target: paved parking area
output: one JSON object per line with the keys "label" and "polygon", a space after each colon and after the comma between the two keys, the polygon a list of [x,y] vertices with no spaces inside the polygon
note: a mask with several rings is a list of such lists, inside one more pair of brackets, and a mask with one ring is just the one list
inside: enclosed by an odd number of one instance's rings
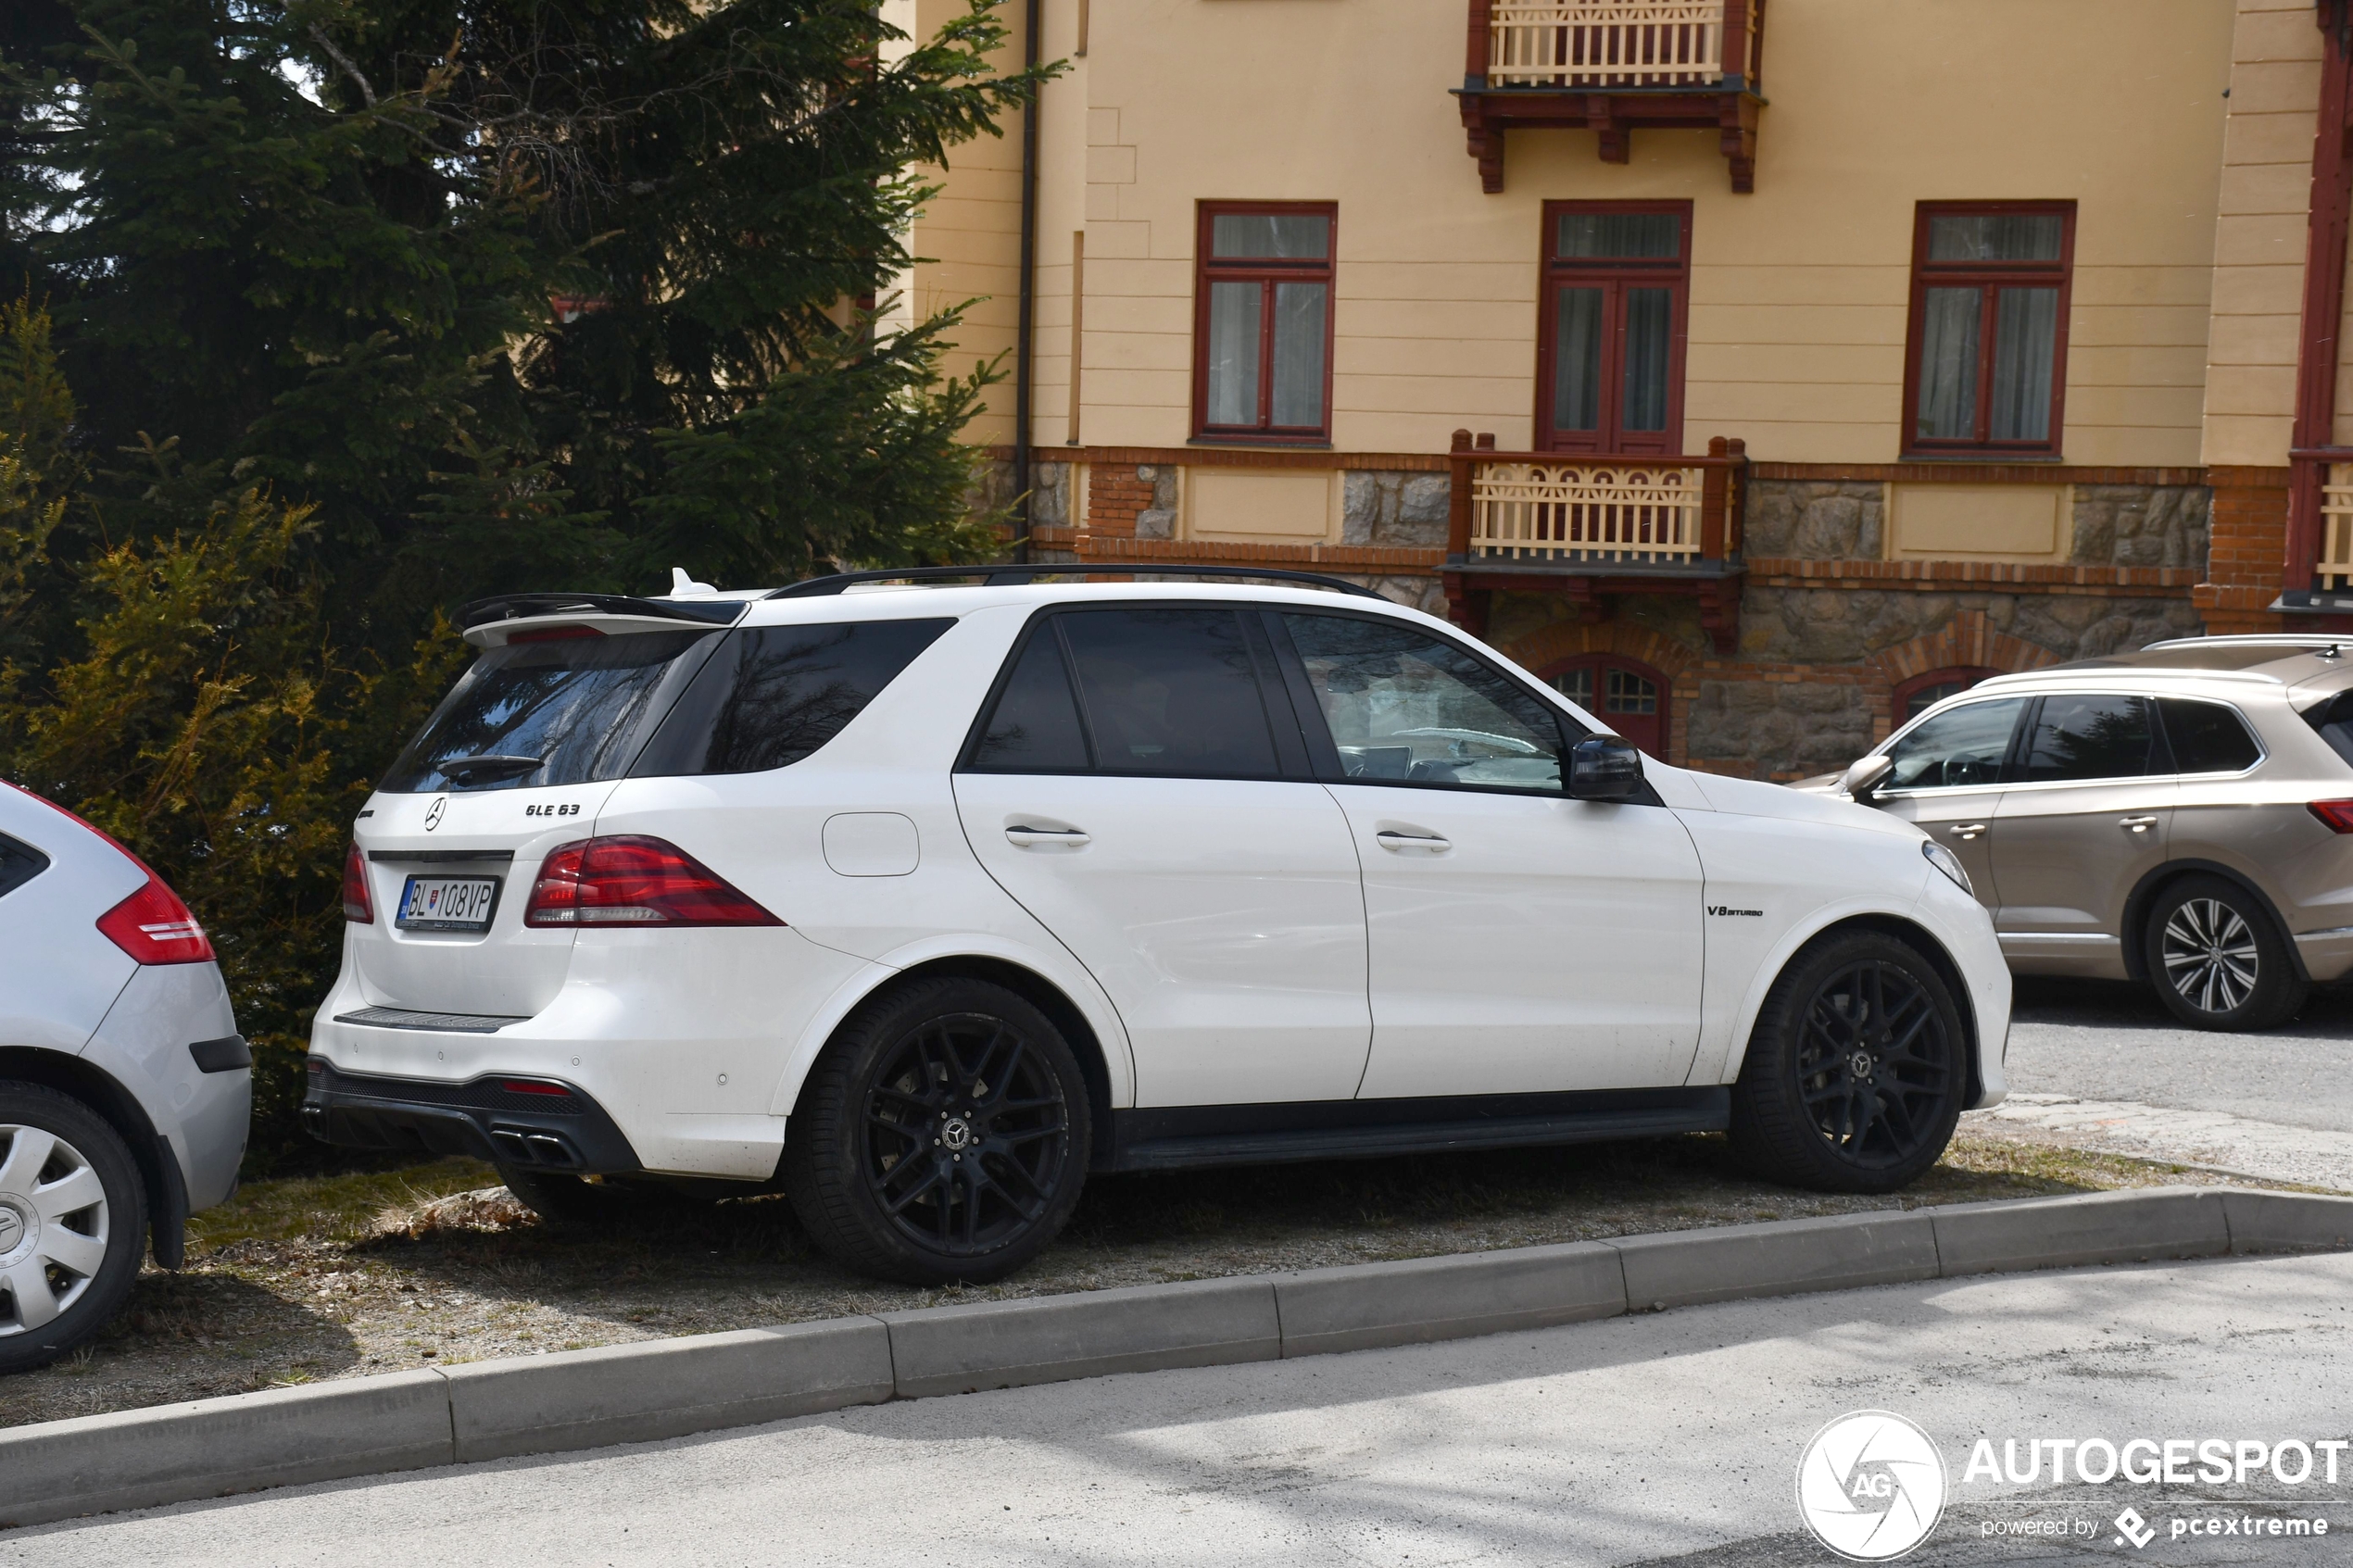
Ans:
{"label": "paved parking area", "polygon": [[[1700,1308],[1425,1348],[1126,1377],[879,1406],[704,1438],[274,1493],[0,1535],[0,1566],[342,1563],[363,1540],[371,1561],[437,1561],[460,1540],[466,1556],[521,1568],[602,1563],[1135,1564],[1139,1568],[1520,1563],[1820,1563],[1829,1557],[1798,1532],[1793,1480],[1798,1455],[1823,1423],[1857,1409],[1888,1409],[1919,1423],[1942,1446],[1954,1487],[1939,1533],[1912,1562],[2112,1562],[2110,1521],[2129,1502],[2161,1531],[2136,1562],[2305,1563],[2340,1561],[2353,1521],[2353,1462],[2334,1486],[2018,1486],[1963,1478],[1974,1439],[2343,1436],[2353,1378],[2353,1256],[2326,1256],[2009,1276]],[[2172,1542],[2169,1520],[2274,1515],[2329,1518],[2336,1540]],[[1988,1521],[2082,1520],[2102,1531],[2086,1545],[1988,1538]]]}

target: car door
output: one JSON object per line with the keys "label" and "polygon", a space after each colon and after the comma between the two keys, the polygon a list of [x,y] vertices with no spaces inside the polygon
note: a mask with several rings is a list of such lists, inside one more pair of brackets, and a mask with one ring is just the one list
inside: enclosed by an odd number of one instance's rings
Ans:
{"label": "car door", "polygon": [[1362,1078],[1370,1035],[1363,892],[1347,819],[1310,771],[1298,721],[1274,675],[1270,646],[1258,618],[1230,607],[1141,604],[1047,612],[1032,624],[1012,656],[954,784],[967,840],[988,872],[1089,969],[1122,1014],[1135,1059],[1139,1107],[1347,1099]]}
{"label": "car door", "polygon": [[1701,1003],[1703,892],[1700,859],[1685,828],[1663,806],[1574,801],[1562,790],[1563,715],[1518,683],[1455,642],[1386,617],[1286,611],[1274,617],[1313,748],[1348,820],[1362,866],[1371,963],[1373,1047],[1361,1097],[1378,1098],[1623,1088],[1682,1084],[1695,1051]]}
{"label": "car door", "polygon": [[1995,922],[2006,957],[2022,967],[2124,977],[2120,943],[2125,900],[2143,876],[2164,861],[2177,788],[2150,698],[2122,693],[2054,693],[2038,698],[1993,823],[1994,878],[2001,897]]}
{"label": "car door", "polygon": [[2019,696],[1996,696],[1968,703],[1933,715],[1897,737],[1882,750],[1892,762],[1887,778],[1870,804],[1913,823],[1959,857],[1981,901],[1990,909],[1997,907],[1994,833],[2003,793],[2004,768],[2031,699]]}

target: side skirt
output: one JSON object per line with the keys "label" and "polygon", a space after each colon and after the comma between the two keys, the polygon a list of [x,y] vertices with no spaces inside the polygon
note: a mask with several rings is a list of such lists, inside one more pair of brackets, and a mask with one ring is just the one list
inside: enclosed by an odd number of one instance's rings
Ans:
{"label": "side skirt", "polygon": [[1730,1124],[1730,1088],[1712,1085],[1549,1094],[1331,1101],[1143,1109],[1113,1112],[1113,1155],[1097,1169],[1127,1172],[1592,1142],[1727,1130]]}

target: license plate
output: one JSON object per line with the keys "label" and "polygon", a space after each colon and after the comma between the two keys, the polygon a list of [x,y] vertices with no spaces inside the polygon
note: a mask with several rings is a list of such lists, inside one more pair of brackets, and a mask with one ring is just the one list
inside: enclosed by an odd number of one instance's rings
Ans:
{"label": "license plate", "polygon": [[459,932],[486,932],[497,903],[501,880],[497,878],[411,876],[407,880],[396,917],[396,926],[404,930]]}

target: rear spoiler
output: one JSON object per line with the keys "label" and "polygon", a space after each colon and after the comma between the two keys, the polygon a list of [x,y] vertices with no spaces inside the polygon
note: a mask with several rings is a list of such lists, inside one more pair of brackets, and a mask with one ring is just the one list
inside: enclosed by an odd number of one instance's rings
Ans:
{"label": "rear spoiler", "polygon": [[573,613],[644,617],[708,625],[729,625],[741,617],[748,605],[745,600],[708,598],[690,600],[656,599],[617,595],[581,593],[525,593],[494,596],[468,603],[458,611],[460,631],[468,631],[502,621]]}

